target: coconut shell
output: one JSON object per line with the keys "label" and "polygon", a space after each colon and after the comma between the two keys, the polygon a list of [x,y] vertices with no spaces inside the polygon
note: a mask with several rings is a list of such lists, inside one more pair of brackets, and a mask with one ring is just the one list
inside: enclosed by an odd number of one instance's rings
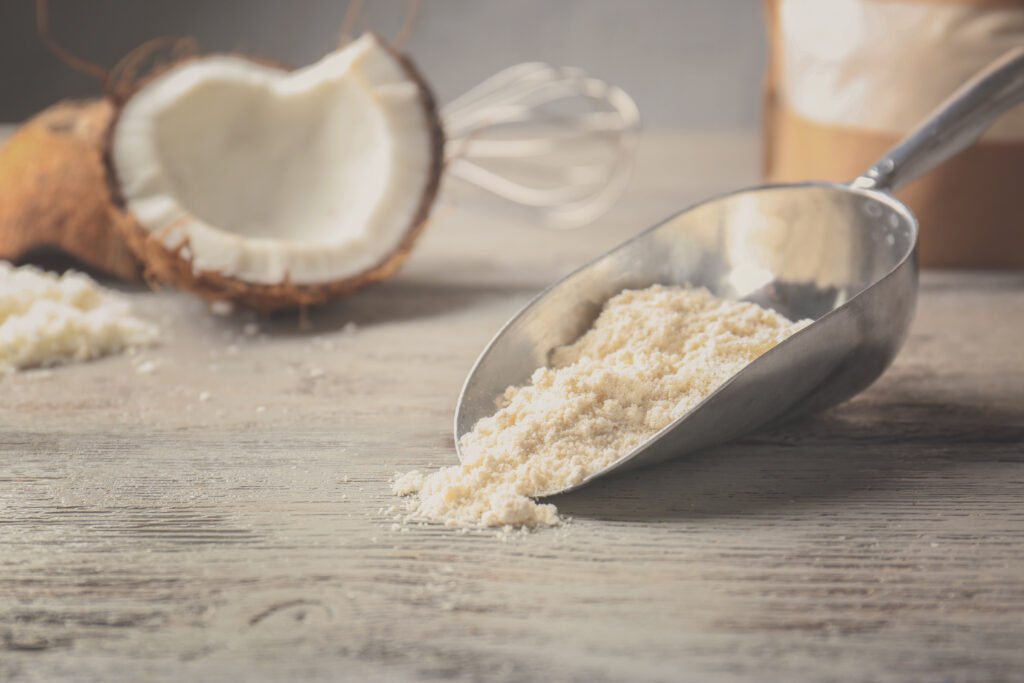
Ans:
{"label": "coconut shell", "polygon": [[[187,241],[173,250],[165,246],[157,234],[146,231],[124,207],[125,203],[118,190],[119,184],[110,153],[110,135],[107,139],[105,163],[112,197],[125,218],[117,223],[128,245],[144,266],[144,277],[153,285],[164,283],[195,294],[209,301],[228,301],[240,307],[264,314],[287,310],[303,309],[348,295],[369,284],[386,280],[393,276],[406,261],[416,240],[427,225],[431,209],[438,193],[443,167],[445,137],[433,93],[418,69],[407,56],[391,50],[411,79],[418,83],[422,106],[431,125],[431,165],[428,182],[423,190],[415,216],[398,246],[375,266],[349,278],[312,285],[298,285],[287,282],[271,285],[248,283],[217,272],[195,269],[189,257],[190,250]],[[146,83],[161,72],[140,83],[135,91],[145,87]],[[267,64],[264,60],[253,59],[258,63]],[[116,116],[110,131],[117,125]],[[378,37],[382,45],[388,46]]]}
{"label": "coconut shell", "polygon": [[42,249],[51,248],[68,255],[88,268],[126,280],[138,280],[142,271],[123,234],[124,214],[113,204],[105,167],[105,149],[108,129],[114,117],[115,107],[106,99],[61,102],[45,110],[24,124],[0,150],[0,259],[19,261]]}

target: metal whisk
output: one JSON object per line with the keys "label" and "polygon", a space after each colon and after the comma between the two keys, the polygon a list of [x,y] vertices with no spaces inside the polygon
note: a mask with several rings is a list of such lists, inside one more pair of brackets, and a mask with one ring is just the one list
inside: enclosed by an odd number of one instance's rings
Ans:
{"label": "metal whisk", "polygon": [[607,211],[623,192],[631,172],[640,120],[636,103],[623,90],[587,75],[583,70],[536,62],[519,64],[499,72],[445,106],[441,111],[448,139],[446,147],[447,174],[475,186],[505,200],[527,207],[548,227],[568,228],[586,225]]}

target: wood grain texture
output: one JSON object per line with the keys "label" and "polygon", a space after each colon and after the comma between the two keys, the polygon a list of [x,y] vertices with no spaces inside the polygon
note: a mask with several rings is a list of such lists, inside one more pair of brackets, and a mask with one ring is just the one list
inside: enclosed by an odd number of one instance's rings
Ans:
{"label": "wood grain texture", "polygon": [[[747,179],[757,153],[748,139],[651,143],[630,196],[601,226],[583,233],[550,234],[447,188],[447,200],[402,277],[312,317],[313,332],[299,332],[293,319],[275,319],[247,336],[244,319],[214,318],[188,296],[128,293],[167,332],[164,344],[135,358],[123,357],[0,380],[0,681],[438,680],[697,681],[992,681],[1024,679],[1024,354],[1024,274],[926,274],[913,334],[892,370],[859,398],[827,413],[656,468],[618,476],[555,500],[574,520],[564,528],[507,538],[429,526],[392,529],[388,480],[394,471],[452,463],[451,421],[457,389],[476,354],[497,327],[547,281],[658,217],[666,209]],[[674,168],[668,149],[718,161],[698,175]],[[134,371],[141,358],[158,364],[153,375]]]}

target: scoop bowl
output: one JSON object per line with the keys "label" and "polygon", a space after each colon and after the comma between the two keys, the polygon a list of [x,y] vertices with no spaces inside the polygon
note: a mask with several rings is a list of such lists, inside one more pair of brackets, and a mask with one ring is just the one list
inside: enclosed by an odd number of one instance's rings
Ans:
{"label": "scoop bowl", "polygon": [[693,409],[608,466],[589,475],[573,489],[614,471],[659,462],[736,438],[765,425],[835,405],[862,391],[885,371],[905,341],[916,307],[918,222],[909,209],[889,193],[972,144],[1000,115],[1024,99],[1024,48],[1009,53],[973,78],[921,125],[863,175],[848,185],[822,182],[763,186],[732,193],[700,203],[633,237],[545,290],[507,323],[483,351],[465,382],[455,416],[455,444],[482,418],[492,414],[506,387],[526,383],[535,369],[547,364],[550,350],[578,339],[592,324],[606,300],[620,291],[659,284],[701,286],[722,298],[749,301],[774,310],[792,320],[812,319],[810,324],[738,372]]}

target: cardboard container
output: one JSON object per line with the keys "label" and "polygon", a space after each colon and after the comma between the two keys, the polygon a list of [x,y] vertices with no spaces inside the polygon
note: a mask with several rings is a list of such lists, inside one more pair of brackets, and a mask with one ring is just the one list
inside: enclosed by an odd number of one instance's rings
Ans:
{"label": "cardboard container", "polygon": [[[843,182],[856,178],[968,78],[1010,48],[1024,44],[1024,0],[764,0],[771,48],[764,109],[764,174],[770,182],[822,179]],[[897,193],[915,212],[921,222],[920,255],[923,266],[954,267],[1024,267],[1024,106],[1005,115],[976,145]]]}

